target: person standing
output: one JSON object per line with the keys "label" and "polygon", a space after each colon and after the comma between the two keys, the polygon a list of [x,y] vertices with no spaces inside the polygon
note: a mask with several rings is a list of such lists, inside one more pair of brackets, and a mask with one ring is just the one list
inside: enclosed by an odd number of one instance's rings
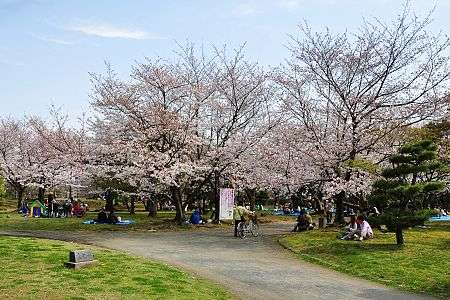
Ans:
{"label": "person standing", "polygon": [[53,217],[54,210],[53,207],[53,195],[51,194],[48,195],[47,208],[47,215],[49,218]]}
{"label": "person standing", "polygon": [[237,233],[237,229],[240,222],[244,222],[246,221],[245,217],[250,214],[252,213],[252,212],[248,210],[243,206],[243,202],[239,202],[237,206],[235,207],[233,211],[234,227],[234,237],[238,237]]}

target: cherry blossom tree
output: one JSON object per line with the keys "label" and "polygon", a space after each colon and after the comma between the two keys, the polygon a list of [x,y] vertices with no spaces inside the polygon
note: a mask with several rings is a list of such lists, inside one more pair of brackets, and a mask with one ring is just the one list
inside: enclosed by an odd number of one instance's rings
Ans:
{"label": "cherry blossom tree", "polygon": [[4,176],[10,185],[16,192],[18,200],[18,206],[20,206],[24,192],[27,187],[33,186],[39,188],[39,196],[42,201],[44,189],[54,184],[55,176],[57,172],[57,167],[52,160],[51,153],[41,138],[32,131],[28,119],[21,120],[3,119],[1,122],[0,134],[1,142],[0,150],[1,154],[1,170]]}
{"label": "cherry blossom tree", "polygon": [[235,175],[237,184],[241,189],[260,190],[269,190],[284,194],[287,198],[297,193],[304,185],[315,183],[321,179],[320,175],[320,171],[315,164],[306,153],[311,151],[302,142],[301,138],[303,134],[298,126],[290,126],[287,122],[283,122],[274,128],[254,147],[240,158],[239,168]]}
{"label": "cherry blossom tree", "polygon": [[100,170],[104,176],[111,176],[127,182],[138,190],[166,190],[171,196],[177,209],[177,219],[180,223],[183,219],[183,198],[207,185],[214,191],[217,220],[219,211],[219,188],[224,179],[232,173],[232,167],[236,166],[239,157],[254,145],[266,134],[272,125],[269,109],[274,90],[269,86],[266,73],[258,65],[245,61],[242,47],[229,56],[226,49],[216,49],[207,56],[204,51],[196,51],[192,45],[180,48],[176,61],[150,60],[134,66],[130,82],[121,81],[110,68],[105,75],[93,75],[93,106],[99,114],[94,126],[99,153],[97,161]]}
{"label": "cherry blossom tree", "polygon": [[[99,146],[95,163],[98,174],[120,180],[134,188],[135,192],[151,191],[168,192],[175,204],[177,213],[176,220],[181,223],[184,219],[182,200],[182,190],[196,170],[194,150],[200,144],[195,125],[200,103],[192,95],[202,95],[200,83],[191,84],[192,79],[186,69],[186,63],[196,64],[191,57],[188,61],[170,62],[159,59],[147,61],[134,67],[131,76],[131,82],[124,82],[109,68],[106,75],[92,75],[93,88],[92,105],[99,115],[94,124],[95,142]],[[197,89],[191,88],[197,84]]]}
{"label": "cherry blossom tree", "polygon": [[[340,177],[345,185],[351,178],[351,172],[346,171],[341,167],[344,162],[371,155],[376,156],[376,149],[392,146],[392,138],[400,129],[429,120],[439,118],[446,110],[448,103],[444,97],[448,90],[448,83],[450,78],[448,53],[449,39],[441,35],[432,35],[426,31],[431,20],[429,15],[422,20],[413,14],[407,5],[395,21],[391,23],[385,23],[379,20],[372,22],[364,22],[359,31],[352,33],[336,34],[329,30],[322,32],[314,32],[307,24],[300,27],[301,38],[292,38],[290,46],[291,55],[284,67],[278,70],[276,80],[284,91],[285,104],[293,119],[306,130],[304,142],[313,144],[323,159],[318,161],[330,178]],[[336,222],[342,221],[343,202],[347,193],[343,190],[336,196],[337,212]]]}
{"label": "cherry blossom tree", "polygon": [[61,112],[61,110],[51,106],[50,113],[50,121],[46,122],[41,118],[32,116],[29,120],[29,125],[38,144],[36,148],[41,150],[41,154],[46,156],[47,162],[40,165],[42,169],[39,173],[40,181],[45,182],[53,182],[49,185],[67,186],[69,190],[69,197],[72,197],[72,188],[82,186],[87,183],[87,175],[86,171],[87,159],[91,151],[90,137],[87,132],[86,125],[86,120],[83,115],[76,126],[68,126],[69,116]]}
{"label": "cherry blossom tree", "polygon": [[275,97],[275,91],[266,71],[256,63],[249,62],[244,55],[244,47],[239,48],[230,55],[227,51],[227,47],[222,49],[215,48],[216,60],[216,68],[212,82],[214,91],[213,95],[208,100],[200,112],[198,131],[203,143],[199,152],[201,163],[204,167],[204,179],[201,185],[209,184],[214,196],[215,220],[219,221],[219,189],[226,179],[230,182],[239,165],[240,157],[253,148],[270,130],[276,123],[277,118],[273,113]]}
{"label": "cherry blossom tree", "polygon": [[29,131],[24,121],[20,120],[15,120],[11,118],[5,118],[0,120],[0,170],[1,174],[16,193],[18,202],[18,208],[20,207],[25,189],[32,181],[32,172],[31,168],[32,164],[31,153],[31,146],[29,142]]}

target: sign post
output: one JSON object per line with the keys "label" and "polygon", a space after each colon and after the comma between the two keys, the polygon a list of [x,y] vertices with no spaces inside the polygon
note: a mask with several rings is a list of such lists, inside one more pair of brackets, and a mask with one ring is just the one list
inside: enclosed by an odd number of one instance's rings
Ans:
{"label": "sign post", "polygon": [[224,188],[220,189],[220,204],[219,219],[222,220],[232,220],[233,218],[233,211],[234,207],[235,193],[234,189],[230,188]]}

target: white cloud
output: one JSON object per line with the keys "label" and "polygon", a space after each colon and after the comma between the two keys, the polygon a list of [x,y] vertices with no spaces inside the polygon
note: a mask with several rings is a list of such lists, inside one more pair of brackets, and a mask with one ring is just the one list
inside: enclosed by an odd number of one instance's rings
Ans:
{"label": "white cloud", "polygon": [[75,43],[73,42],[60,39],[56,38],[52,38],[38,35],[34,34],[32,34],[33,37],[39,40],[43,41],[57,44],[62,45],[74,45]]}
{"label": "white cloud", "polygon": [[106,38],[115,38],[134,39],[138,40],[151,39],[162,39],[164,38],[154,35],[152,35],[145,31],[133,29],[117,27],[113,25],[104,23],[80,23],[80,24],[68,27],[67,29],[73,31],[82,33],[88,35],[96,36]]}

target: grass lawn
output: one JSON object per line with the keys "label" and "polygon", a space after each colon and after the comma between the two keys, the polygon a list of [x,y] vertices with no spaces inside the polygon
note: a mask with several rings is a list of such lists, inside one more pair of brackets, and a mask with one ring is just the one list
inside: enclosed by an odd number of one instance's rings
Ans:
{"label": "grass lawn", "polygon": [[[216,227],[229,227],[232,221],[224,222],[220,225],[214,224],[208,224],[197,226],[179,226],[174,221],[175,215],[175,211],[158,211],[156,218],[149,218],[147,212],[143,211],[143,207],[140,203],[136,207],[137,210],[135,215],[130,215],[126,208],[118,206],[120,210],[116,211],[116,215],[121,216],[122,219],[130,219],[134,221],[134,225],[122,226],[106,224],[99,224],[91,225],[83,224],[83,221],[97,218],[97,212],[89,212],[82,218],[24,218],[15,211],[17,203],[13,200],[4,200],[0,199],[0,230],[33,230],[56,231],[62,230],[65,231],[136,231],[159,230],[186,230]],[[286,221],[294,221],[295,217],[281,216],[276,216],[266,213],[262,217],[260,212],[259,222],[264,223]],[[90,202],[83,199],[83,202],[88,202],[91,208],[100,207],[97,199]],[[211,213],[205,213],[205,217],[209,217]],[[186,215],[189,217],[190,213]]]}
{"label": "grass lawn", "polygon": [[[2,299],[148,299],[231,299],[232,295],[219,286],[181,271],[173,267],[142,258],[127,255],[123,253],[70,243],[27,238],[0,237],[0,260],[2,264],[0,275],[0,293]],[[68,260],[68,252],[75,249],[91,249],[99,263],[92,267],[76,270],[64,268],[63,263]]]}
{"label": "grass lawn", "polygon": [[[125,207],[117,206],[121,210],[116,211],[116,215],[121,216],[122,219],[130,219],[134,221],[134,225],[122,226],[106,224],[99,224],[91,225],[83,224],[83,221],[88,220],[96,219],[98,213],[93,211],[88,213],[82,218],[24,218],[15,211],[16,202],[13,200],[4,200],[0,199],[0,230],[44,230],[51,231],[55,230],[72,231],[119,231],[174,230],[184,230],[197,228],[206,226],[179,226],[174,221],[175,215],[175,211],[158,211],[156,218],[148,218],[148,212],[143,211],[143,206],[139,203],[136,208],[141,210],[134,215],[130,215]],[[83,202],[88,202],[91,208],[99,207],[98,200],[89,201],[83,200]],[[208,224],[209,227],[216,227],[212,224]]]}
{"label": "grass lawn", "polygon": [[374,239],[362,242],[352,241],[342,241],[336,238],[338,233],[337,229],[318,230],[294,234],[283,237],[279,240],[282,245],[294,252],[302,259],[348,274],[369,279],[393,287],[412,292],[430,294],[444,298],[450,298],[450,222],[435,222],[428,225],[427,229],[417,228],[405,231],[405,245],[399,248],[395,243],[395,234],[376,231]]}
{"label": "grass lawn", "polygon": [[14,211],[16,208],[17,210],[17,201],[12,200],[8,199],[7,199],[0,197],[0,214],[1,212]]}
{"label": "grass lawn", "polygon": [[158,212],[157,218],[149,218],[146,212],[138,212],[134,215],[131,215],[127,211],[115,213],[123,219],[132,219],[135,223],[127,226],[123,226],[106,224],[94,224],[96,225],[83,224],[83,221],[95,219],[97,216],[97,212],[89,212],[82,218],[73,217],[69,218],[25,218],[15,212],[13,213],[0,213],[0,230],[42,230],[85,231],[117,231],[150,230],[169,230],[186,228],[186,226],[178,226],[173,220],[175,216],[175,212]]}

